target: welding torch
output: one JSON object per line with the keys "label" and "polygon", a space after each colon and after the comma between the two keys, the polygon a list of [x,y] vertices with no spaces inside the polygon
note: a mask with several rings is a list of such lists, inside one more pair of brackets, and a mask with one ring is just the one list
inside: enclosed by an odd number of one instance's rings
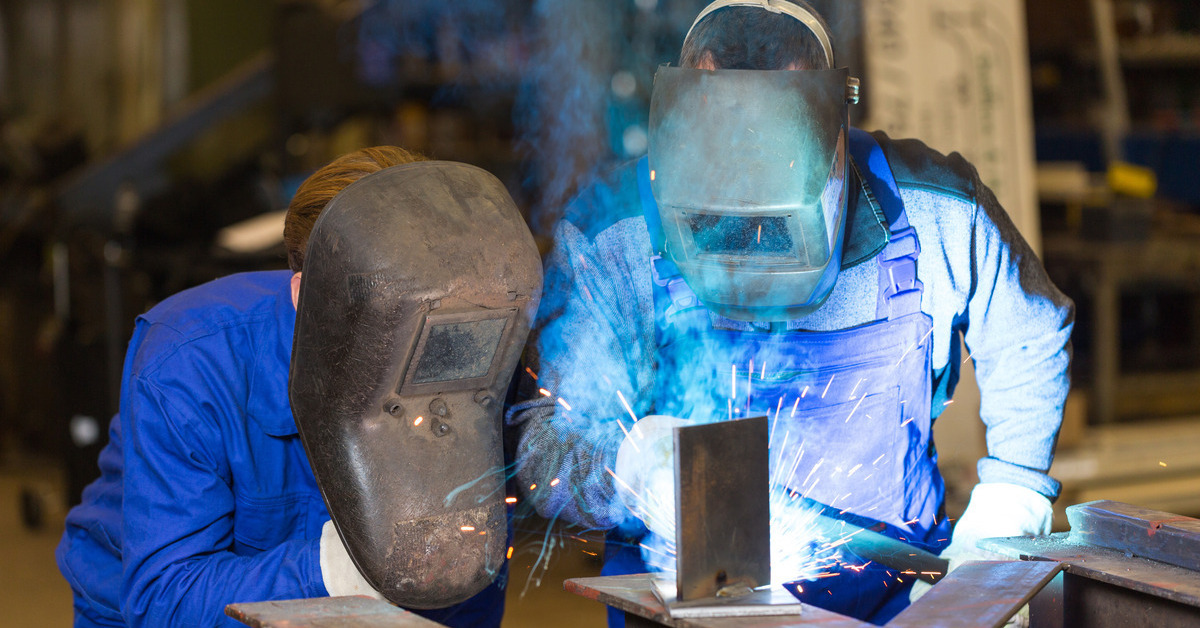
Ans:
{"label": "welding torch", "polygon": [[919,579],[933,584],[945,576],[949,565],[949,561],[933,553],[881,533],[866,526],[855,523],[841,511],[806,497],[798,497],[804,507],[815,513],[814,524],[816,528],[860,557],[895,569],[905,574],[914,575]]}

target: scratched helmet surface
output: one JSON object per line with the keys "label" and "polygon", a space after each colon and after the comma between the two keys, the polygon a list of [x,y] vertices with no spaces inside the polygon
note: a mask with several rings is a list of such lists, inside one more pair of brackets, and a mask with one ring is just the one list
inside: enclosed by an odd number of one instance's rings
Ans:
{"label": "scratched helmet surface", "polygon": [[807,3],[797,0],[716,0],[699,12],[687,36],[715,12],[763,10],[792,17],[813,36],[824,54],[824,67],[773,69],[712,69],[661,67],[655,74],[650,108],[648,160],[651,174],[650,186],[658,209],[663,245],[658,254],[673,262],[693,292],[710,309],[733,319],[756,321],[791,320],[819,308],[834,287],[840,268],[846,221],[848,105],[857,102],[859,81],[835,63],[832,38],[825,22]]}
{"label": "scratched helmet surface", "polygon": [[440,608],[466,600],[490,584],[505,559],[507,529],[500,416],[502,403],[540,298],[542,272],[539,254],[525,222],[504,186],[486,171],[461,163],[428,161],[391,167],[363,178],[339,193],[321,213],[309,238],[299,296],[289,383],[291,406],[308,458],[332,519],[350,555],[367,581],[393,603],[412,608]]}
{"label": "scratched helmet surface", "polygon": [[848,120],[845,96],[848,77],[847,69],[794,71],[712,70],[664,67],[656,72],[650,112],[649,167],[652,173],[651,188],[658,207],[664,238],[664,256],[674,262],[693,291],[709,308],[731,318],[746,320],[788,320],[819,307],[833,288],[840,266],[845,224]]}

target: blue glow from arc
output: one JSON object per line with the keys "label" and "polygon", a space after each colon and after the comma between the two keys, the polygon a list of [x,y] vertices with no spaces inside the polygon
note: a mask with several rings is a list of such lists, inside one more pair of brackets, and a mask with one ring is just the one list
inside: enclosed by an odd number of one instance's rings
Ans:
{"label": "blue glow from arc", "polygon": [[[533,208],[535,232],[553,222],[584,176],[611,160],[626,158],[643,149],[637,130],[644,123],[654,69],[661,63],[674,63],[683,34],[706,0],[629,2],[638,9],[621,14],[618,3],[608,0],[475,0],[460,2],[437,0],[380,0],[368,8],[370,18],[360,21],[358,56],[363,80],[370,85],[405,79],[406,60],[419,59],[464,69],[437,89],[432,105],[469,93],[471,86],[510,92],[514,100],[515,145],[521,158],[540,165],[534,181],[539,195]],[[641,383],[629,381],[628,371],[617,367],[585,369],[575,376],[585,379],[551,383],[551,395],[570,390],[563,402],[573,407],[556,418],[566,439],[599,442],[615,433],[624,433],[651,408],[635,399]],[[776,564],[796,565],[792,575],[799,578],[824,565],[820,547],[837,539],[823,539],[806,524],[803,516],[779,523],[786,541],[772,538]],[[546,568],[573,529],[550,526],[542,532],[527,585],[541,582],[536,570]],[[709,409],[714,419],[745,415],[753,400],[753,389],[733,385],[727,407]],[[551,351],[598,352],[585,330],[566,330]],[[717,373],[708,381],[693,382],[694,391],[719,386],[730,389],[738,374]],[[590,300],[596,298],[585,284],[571,294],[547,282],[547,300],[557,288],[559,299]],[[517,525],[531,512],[524,503],[517,503]],[[773,531],[782,499],[772,495]],[[539,490],[579,491],[583,488],[563,485]],[[710,407],[709,399],[697,399],[684,405]],[[779,363],[769,355],[761,355],[756,364]],[[617,91],[613,91],[613,75],[623,71]],[[774,441],[797,438],[780,431]],[[776,403],[775,417],[788,409]],[[701,355],[714,348],[695,347]],[[585,422],[584,416],[606,418]],[[470,487],[463,486],[446,500]]]}

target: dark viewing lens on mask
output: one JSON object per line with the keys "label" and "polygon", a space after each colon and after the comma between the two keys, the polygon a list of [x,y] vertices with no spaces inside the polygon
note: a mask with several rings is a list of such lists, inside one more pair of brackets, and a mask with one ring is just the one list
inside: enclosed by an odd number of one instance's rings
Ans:
{"label": "dark viewing lens on mask", "polygon": [[704,254],[739,256],[778,256],[795,257],[794,245],[785,216],[745,216],[693,213],[686,216],[697,250]]}
{"label": "dark viewing lens on mask", "polygon": [[487,376],[506,324],[506,319],[486,319],[482,320],[435,325],[430,330],[423,351],[417,362],[416,372],[411,379],[414,384],[475,378]]}

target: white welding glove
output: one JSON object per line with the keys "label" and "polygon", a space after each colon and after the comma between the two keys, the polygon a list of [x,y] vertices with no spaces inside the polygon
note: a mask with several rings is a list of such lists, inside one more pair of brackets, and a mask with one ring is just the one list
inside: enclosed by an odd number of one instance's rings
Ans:
{"label": "white welding glove", "polygon": [[635,423],[619,448],[615,470],[618,492],[627,508],[644,523],[651,532],[665,539],[675,540],[675,518],[674,447],[673,428],[688,424],[686,420],[664,415],[647,415]]}
{"label": "white welding glove", "polygon": [[[980,483],[974,487],[968,505],[960,519],[956,522],[949,546],[940,555],[949,560],[948,571],[952,571],[962,563],[981,560],[1006,560],[1010,558],[977,548],[977,544],[980,539],[1028,535],[1046,535],[1051,532],[1053,510],[1049,499],[1032,489],[1005,483]],[[920,597],[933,585],[918,580],[911,589],[910,600],[914,601]]]}
{"label": "white welding glove", "polygon": [[319,548],[319,558],[321,573],[327,592],[331,597],[360,595],[386,601],[384,597],[371,586],[360,573],[347,552],[331,520],[327,520],[323,525]]}

